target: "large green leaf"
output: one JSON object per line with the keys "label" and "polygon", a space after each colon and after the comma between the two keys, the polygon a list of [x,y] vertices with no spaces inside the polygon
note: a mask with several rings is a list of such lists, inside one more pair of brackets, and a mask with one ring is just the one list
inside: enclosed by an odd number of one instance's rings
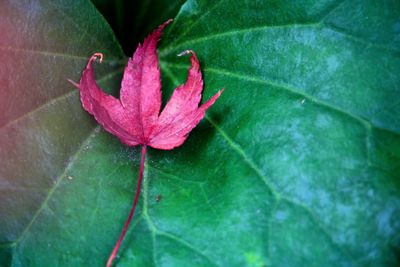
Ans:
{"label": "large green leaf", "polygon": [[[400,58],[400,7],[397,1],[251,1],[227,0],[213,1],[197,0],[183,5],[160,50],[165,96],[169,95],[174,86],[184,81],[188,60],[174,56],[185,49],[195,49],[201,61],[206,84],[205,99],[221,87],[227,88],[203,123],[194,131],[182,147],[172,151],[150,150],[139,211],[121,248],[118,266],[398,266],[400,249],[400,165],[399,78]],[[12,94],[11,85],[20,88],[17,95],[1,105],[18,106],[4,121],[1,131],[1,218],[2,258],[5,266],[103,266],[119,234],[129,209],[135,188],[139,150],[125,148],[113,137],[98,128],[91,131],[93,123],[81,110],[76,92],[46,105],[35,99],[41,91],[50,99],[73,89],[64,83],[66,77],[76,78],[85,63],[84,59],[52,58],[47,52],[40,55],[55,65],[37,63],[34,69],[11,64],[0,77],[7,82],[7,94]],[[34,9],[28,2],[17,5],[14,10],[31,10],[30,15],[14,20],[1,7],[0,26],[6,21],[28,37],[46,36],[17,50],[15,57],[26,60],[25,50],[65,51],[86,57],[96,48],[110,58],[118,58],[120,54],[108,30],[98,30],[87,18],[100,20],[91,7],[83,2],[76,10],[71,3],[40,2]],[[54,30],[45,34],[43,29],[53,24],[65,30],[71,28],[67,35]],[[73,28],[75,24],[90,28],[84,33]],[[17,40],[2,47],[18,47]],[[91,44],[94,35],[101,45]],[[29,88],[25,88],[21,80],[28,80]],[[97,72],[99,78],[106,73],[104,69]],[[27,32],[32,29],[40,32],[36,35]],[[0,56],[9,56],[11,49]]]}

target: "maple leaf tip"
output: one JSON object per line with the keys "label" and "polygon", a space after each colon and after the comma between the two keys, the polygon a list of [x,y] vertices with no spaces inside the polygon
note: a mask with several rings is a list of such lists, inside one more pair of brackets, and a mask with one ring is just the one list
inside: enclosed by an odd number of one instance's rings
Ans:
{"label": "maple leaf tip", "polygon": [[67,79],[67,81],[71,83],[72,85],[78,89],[80,89],[80,85],[72,80],[71,79]]}
{"label": "maple leaf tip", "polygon": [[162,31],[164,28],[166,26],[174,20],[172,19],[168,19],[168,20],[159,26],[158,29],[160,31]]}
{"label": "maple leaf tip", "polygon": [[193,55],[191,56],[196,56],[195,52],[192,50],[186,50],[176,55],[179,57],[189,54]]}
{"label": "maple leaf tip", "polygon": [[96,57],[100,57],[100,63],[102,63],[104,56],[102,53],[97,53],[93,54],[91,58],[93,58],[95,60],[98,58]]}
{"label": "maple leaf tip", "polygon": [[225,88],[223,88],[221,89],[212,97],[211,98],[209,101],[211,100],[211,102],[213,98],[215,102],[221,95],[224,91]]}
{"label": "maple leaf tip", "polygon": [[192,68],[198,69],[199,68],[199,64],[196,54],[193,50],[186,50],[182,52],[177,55],[179,57],[189,54],[191,55],[190,58],[190,60],[192,64]]}
{"label": "maple leaf tip", "polygon": [[91,63],[99,58],[99,62],[102,63],[103,61],[104,55],[101,53],[94,53],[89,60],[86,67],[88,68]]}

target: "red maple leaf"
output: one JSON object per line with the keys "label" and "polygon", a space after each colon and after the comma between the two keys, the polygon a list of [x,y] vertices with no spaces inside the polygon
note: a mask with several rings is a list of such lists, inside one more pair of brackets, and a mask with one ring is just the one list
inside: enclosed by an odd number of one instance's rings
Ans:
{"label": "red maple leaf", "polygon": [[100,53],[96,53],[90,58],[78,84],[71,81],[80,91],[80,97],[84,109],[94,116],[98,123],[102,125],[106,131],[116,136],[125,144],[129,146],[142,145],[142,154],[137,188],[133,205],[120,237],[107,263],[107,267],[111,266],[126,232],[135,210],[140,191],[146,151],[147,146],[159,149],[169,150],[182,145],[190,132],[200,121],[204,116],[207,109],[214,104],[223,91],[222,89],[206,102],[199,106],[203,85],[202,75],[196,54],[190,50],[185,51],[179,55],[190,54],[191,68],[189,69],[187,81],[175,89],[170,99],[161,113],[161,85],[157,51],[157,44],[162,34],[163,28],[173,20],[168,20],[151,33],[137,48],[132,58],[130,58],[124,72],[119,99],[105,93],[96,83],[92,63],[99,57],[101,62],[104,56]]}

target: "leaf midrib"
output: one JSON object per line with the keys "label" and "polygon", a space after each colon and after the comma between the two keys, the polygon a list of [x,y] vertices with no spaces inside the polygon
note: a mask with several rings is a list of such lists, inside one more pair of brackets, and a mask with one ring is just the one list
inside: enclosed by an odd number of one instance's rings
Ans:
{"label": "leaf midrib", "polygon": [[250,32],[263,32],[267,30],[279,29],[286,28],[308,28],[323,29],[328,30],[341,35],[349,40],[355,42],[382,50],[383,50],[396,56],[400,56],[400,50],[397,50],[378,43],[373,42],[360,36],[357,36],[347,32],[343,29],[341,29],[335,26],[321,22],[311,23],[294,23],[279,25],[266,25],[246,28],[206,35],[194,38],[160,50],[160,55],[165,56],[170,54],[179,47],[191,45],[207,41],[224,37],[233,36],[243,34],[247,34]]}
{"label": "leaf midrib", "polygon": [[[69,97],[74,94],[77,94],[79,91],[76,89],[71,90],[73,91],[69,91],[59,96],[48,101],[43,103],[37,107],[28,112],[24,113],[19,116],[8,121],[2,125],[0,125],[0,130],[1,130],[10,126],[24,119],[25,118],[32,116],[36,113],[47,107],[52,105]],[[107,74],[97,81],[100,83],[111,78],[115,75],[121,72],[122,72],[123,68],[118,68],[118,69],[108,74]]]}
{"label": "leaf midrib", "polygon": [[69,59],[88,60],[88,58],[87,56],[79,55],[75,55],[67,54],[55,51],[45,51],[30,49],[21,47],[1,46],[0,45],[0,50],[5,50],[15,52],[21,52],[26,53],[37,54],[45,56],[57,57],[61,57]]}
{"label": "leaf midrib", "polygon": [[[219,68],[205,67],[203,71],[232,77],[238,79],[251,82],[265,84],[284,91],[288,92],[292,94],[297,95],[301,98],[308,100],[313,103],[320,106],[345,116],[357,122],[365,128],[368,134],[371,134],[371,130],[374,129],[386,131],[390,132],[400,137],[400,131],[395,131],[395,130],[376,125],[371,120],[352,113],[338,106],[328,102],[321,100],[310,95],[302,91],[301,89],[295,88],[292,85],[281,83],[266,79],[263,79],[259,77],[254,77],[243,74],[241,74]],[[162,66],[166,67],[170,66],[179,69],[185,69],[188,67],[185,64],[169,63],[162,61]]]}
{"label": "leaf midrib", "polygon": [[[345,30],[325,22],[326,19],[330,16],[338,9],[345,4],[349,0],[340,1],[318,19],[313,21],[311,18],[309,23],[297,23],[295,22],[286,24],[266,25],[241,29],[230,31],[220,32],[215,34],[211,34],[198,37],[176,44],[160,50],[160,55],[166,55],[170,53],[175,49],[181,46],[187,45],[209,40],[215,38],[245,33],[252,31],[289,27],[318,27],[327,29],[339,34],[353,41],[379,48],[393,53],[398,57],[400,54],[400,50],[396,50],[385,46],[385,45],[375,43],[365,38],[348,33]],[[205,17],[225,0],[217,1],[214,6],[210,7],[207,12],[204,13],[200,16],[182,33],[172,43],[176,43],[184,37],[190,32],[192,28],[196,25]],[[180,18],[183,12],[182,6],[169,30],[171,32]]]}

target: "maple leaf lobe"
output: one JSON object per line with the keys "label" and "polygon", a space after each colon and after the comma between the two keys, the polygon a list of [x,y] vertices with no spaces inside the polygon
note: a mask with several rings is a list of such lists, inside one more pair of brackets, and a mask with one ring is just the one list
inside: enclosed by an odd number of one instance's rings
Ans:
{"label": "maple leaf lobe", "polygon": [[95,53],[89,60],[83,72],[79,84],[69,81],[80,90],[80,98],[84,109],[94,116],[98,123],[102,125],[106,131],[116,136],[125,144],[129,146],[142,145],[147,145],[154,148],[168,150],[180,146],[186,139],[190,132],[200,121],[204,116],[207,109],[212,106],[224,90],[221,90],[203,104],[199,106],[202,97],[203,81],[199,63],[195,53],[190,50],[183,51],[179,56],[190,54],[191,65],[186,82],[175,89],[169,101],[161,112],[161,85],[157,51],[157,44],[162,34],[163,28],[173,20],[168,20],[156,29],[144,40],[143,44],[139,44],[133,56],[129,59],[124,71],[119,99],[105,93],[97,84],[94,77],[93,62],[99,57],[101,62],[103,58],[102,53]]}

